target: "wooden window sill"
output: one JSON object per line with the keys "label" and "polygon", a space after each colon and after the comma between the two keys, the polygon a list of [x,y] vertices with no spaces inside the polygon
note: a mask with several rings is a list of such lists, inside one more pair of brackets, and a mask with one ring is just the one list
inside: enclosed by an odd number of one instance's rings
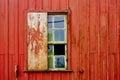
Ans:
{"label": "wooden window sill", "polygon": [[71,70],[25,70],[22,72],[26,73],[37,72],[74,72]]}

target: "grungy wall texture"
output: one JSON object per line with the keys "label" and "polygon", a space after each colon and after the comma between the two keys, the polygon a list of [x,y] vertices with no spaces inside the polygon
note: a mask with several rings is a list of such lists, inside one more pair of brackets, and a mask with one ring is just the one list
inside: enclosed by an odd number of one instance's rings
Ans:
{"label": "grungy wall texture", "polygon": [[[18,65],[18,80],[120,80],[120,48],[120,14],[120,0],[0,0],[0,80],[15,80],[15,65]],[[25,68],[26,64],[25,63],[27,59],[26,52],[27,54],[26,49],[27,49],[25,45],[26,43],[25,39],[26,31],[26,18],[25,14],[26,10],[41,10],[44,12],[61,11],[68,11],[68,69],[74,71],[72,72],[34,72],[24,73]]]}

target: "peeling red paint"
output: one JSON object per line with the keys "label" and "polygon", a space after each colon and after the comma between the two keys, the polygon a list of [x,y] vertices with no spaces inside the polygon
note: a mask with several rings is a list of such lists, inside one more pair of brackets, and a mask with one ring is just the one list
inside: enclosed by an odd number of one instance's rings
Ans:
{"label": "peeling red paint", "polygon": [[[32,37],[28,39],[28,44],[32,43],[30,44],[32,44],[32,49],[30,50],[34,50],[33,43],[35,42],[36,43],[35,47],[35,51],[39,51],[40,47],[41,44],[38,42],[44,41],[42,39],[43,35],[42,37],[43,34],[37,29],[36,31],[34,28],[33,28],[29,29],[28,33],[29,31],[29,36],[30,36]],[[41,36],[39,36],[40,33]],[[34,52],[37,53],[39,52]],[[37,49],[39,50],[36,50]]]}
{"label": "peeling red paint", "polygon": [[[38,13],[29,13],[28,16],[28,27],[27,31],[28,29],[27,36],[28,40],[27,38],[28,50],[28,68],[31,69],[42,69],[40,70],[48,68],[47,67],[47,53],[46,55],[47,51],[47,32],[46,34],[47,30],[47,25],[45,24],[47,24],[47,15],[43,15],[45,14],[43,13],[42,12],[43,16],[40,15],[42,14]],[[45,19],[46,19],[46,20],[44,20],[43,19],[43,17],[46,17]],[[42,20],[43,22],[41,23]],[[43,59],[44,58],[46,59]]]}

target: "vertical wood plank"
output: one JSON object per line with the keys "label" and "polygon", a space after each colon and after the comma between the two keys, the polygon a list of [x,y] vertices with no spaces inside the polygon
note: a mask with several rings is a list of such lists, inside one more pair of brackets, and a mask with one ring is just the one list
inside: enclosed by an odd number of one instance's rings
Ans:
{"label": "vertical wood plank", "polygon": [[114,0],[109,0],[109,54],[111,57],[109,59],[109,67],[111,68],[108,68],[112,70],[109,71],[109,79],[113,80],[117,80],[116,79],[118,75],[116,74],[117,70],[118,69],[115,69],[117,65],[116,64],[116,57],[115,57],[117,54],[117,40],[116,33],[117,35],[116,31],[118,31],[116,29],[117,25],[116,21],[117,23],[116,19],[117,20],[116,12],[117,13],[116,9],[117,11],[116,6],[116,0],[112,1]]}
{"label": "vertical wood plank", "polygon": [[24,54],[19,54],[18,58],[19,56],[18,60],[19,58],[18,62],[19,61],[18,69],[19,71],[19,75],[18,80],[24,79],[27,80],[25,77],[26,74],[24,73],[23,72],[25,64],[24,65],[24,61],[25,57],[24,59]]}
{"label": "vertical wood plank", "polygon": [[[19,19],[18,13],[19,7],[19,5],[18,0],[14,0],[14,15],[15,13],[14,18],[14,27],[15,25],[14,30],[14,47],[15,45],[14,50],[14,58],[15,56],[14,61],[15,59],[13,67],[14,68],[14,70],[16,65],[18,69],[19,67],[18,62],[19,58],[18,60],[19,57],[18,54],[19,56],[18,49],[19,45],[18,47],[19,43],[18,45],[19,38],[18,37],[18,32],[19,26],[18,28],[19,22],[18,23]],[[15,78],[15,71],[13,74]],[[18,73],[19,75],[19,72]]]}
{"label": "vertical wood plank", "polygon": [[42,73],[37,73],[36,76],[36,80],[42,80]]}
{"label": "vertical wood plank", "polygon": [[69,73],[64,73],[64,71],[60,77],[60,80],[70,80],[69,75]]}
{"label": "vertical wood plank", "polygon": [[[16,28],[15,24],[17,20],[15,22],[16,14],[17,16],[15,8],[16,6],[15,7],[16,3],[16,2],[12,0],[9,0],[9,65],[8,63],[9,67],[9,71],[8,69],[9,77],[10,80],[15,80],[14,68],[15,64],[15,26]],[[17,33],[16,32],[16,34],[17,34]],[[17,53],[16,52],[16,54],[17,54]]]}
{"label": "vertical wood plank", "polygon": [[[6,38],[5,34],[4,30],[5,32],[5,25],[4,25],[6,20],[5,15],[6,17],[5,12],[5,1],[1,1],[0,6],[0,62],[1,66],[0,67],[0,80],[4,80],[5,78],[5,69],[4,69],[6,64],[5,61],[5,56],[4,58],[5,54],[5,36]],[[4,21],[4,22],[3,23],[3,21]]]}
{"label": "vertical wood plank", "polygon": [[114,55],[110,54],[108,56],[108,65],[109,63],[108,71],[109,69],[108,73],[109,71],[108,75],[108,79],[111,80],[115,80],[114,77]]}
{"label": "vertical wood plank", "polygon": [[60,9],[63,10],[69,9],[67,8],[68,4],[67,5],[68,0],[60,0],[60,4],[59,2],[60,6]]}
{"label": "vertical wood plank", "polygon": [[120,0],[118,0],[116,1],[117,5],[117,30],[116,28],[117,32],[117,70],[118,68],[117,73],[118,77],[117,75],[117,80],[119,80],[120,78],[120,68],[119,70],[120,64],[120,53],[119,55],[120,51],[120,36],[119,38],[120,32],[120,7],[119,3],[120,5]]}
{"label": "vertical wood plank", "polygon": [[9,47],[9,54],[14,54],[14,47],[15,49],[14,40],[15,40],[14,37],[14,31],[15,27],[14,22],[15,22],[14,17],[15,13],[14,12],[14,7],[15,3],[13,2],[11,1],[13,0],[9,0],[9,44],[10,42]]}
{"label": "vertical wood plank", "polygon": [[109,0],[109,40],[110,38],[109,45],[109,49],[111,54],[116,54],[117,49],[116,51],[117,47],[116,49],[117,46],[116,45],[116,38],[117,40],[116,35],[116,28],[117,26],[116,21],[117,23],[116,19],[117,15],[116,17],[116,0]]}
{"label": "vertical wood plank", "polygon": [[[82,52],[81,43],[82,45],[81,40],[82,42],[81,37],[81,28],[82,28],[80,19],[81,15],[78,14],[82,13],[79,11],[81,11],[79,7],[80,7],[81,3],[80,4],[80,0],[77,0],[77,12],[78,10],[77,14],[77,18],[79,30],[79,35],[78,39],[79,37],[79,43],[78,41],[79,45],[78,49],[79,47],[78,60],[78,66],[79,64],[78,68],[79,72],[78,74],[79,78],[78,76],[79,79],[77,80],[81,80],[82,74],[81,75],[80,70],[82,70],[83,69],[82,64],[81,60],[82,62],[82,55],[81,57],[82,53],[81,55]],[[68,4],[69,6],[69,1]],[[68,6],[68,8],[69,8],[69,7]]]}
{"label": "vertical wood plank", "polygon": [[8,15],[9,11],[8,6],[9,8],[9,1],[7,0],[5,0],[5,26],[4,30],[5,34],[4,37],[5,35],[5,80],[8,80],[9,78],[8,74],[9,76],[8,69],[9,69],[8,64],[8,57],[9,59],[8,55],[9,51],[7,50],[9,49],[8,46],[9,46],[8,43],[8,33],[9,35],[8,31],[9,33],[9,27],[8,29],[9,23],[8,19],[9,20],[8,16],[10,15]]}
{"label": "vertical wood plank", "polygon": [[107,74],[108,70],[107,67],[107,63],[108,49],[108,4],[107,6],[108,2],[107,0],[105,1],[106,0],[101,0],[100,3],[100,67],[101,65],[100,70],[100,79],[107,79]]}
{"label": "vertical wood plank", "polygon": [[51,8],[51,4],[52,6],[51,2],[52,4],[51,0],[43,0],[43,6],[44,10],[50,10]]}
{"label": "vertical wood plank", "polygon": [[[19,21],[18,19],[19,23],[18,21],[19,26],[18,24],[19,28],[18,27],[19,32],[18,30],[19,35],[18,36],[20,40],[19,41],[19,54],[24,54],[25,50],[26,50],[25,46],[26,40],[25,42],[25,37],[26,33],[25,35],[26,24],[25,21],[26,23],[25,9],[28,9],[28,0],[19,0],[19,13],[18,11],[19,17],[18,15]],[[22,7],[21,5],[22,3]]]}
{"label": "vertical wood plank", "polygon": [[[19,5],[18,0],[15,0],[14,3],[15,3],[14,6],[14,11],[15,9],[14,14],[15,14],[14,17],[14,27],[15,25],[14,34],[14,47],[15,45],[14,51],[15,57],[14,55],[15,59],[15,65],[13,65],[14,67],[17,66],[19,67],[18,62],[19,58],[18,60],[19,56],[17,55],[19,55],[18,50],[19,45],[18,47],[19,44],[18,43],[19,40],[18,35],[18,30],[19,26],[18,28],[19,23],[18,20],[19,22],[18,13],[19,8],[18,10],[19,6],[18,3]],[[14,75],[15,77],[15,74]]]}
{"label": "vertical wood plank", "polygon": [[28,0],[27,3],[28,1],[28,6],[30,10],[32,10],[36,8],[36,0]]}
{"label": "vertical wood plank", "polygon": [[4,66],[5,63],[4,62],[5,58],[4,60],[4,55],[0,54],[0,64],[1,64],[0,68],[0,72],[1,76],[0,74],[0,80],[4,80],[5,78],[5,73],[4,69],[5,65]]}
{"label": "vertical wood plank", "polygon": [[[41,80],[49,80],[49,73],[43,73],[44,75],[43,74],[43,79]],[[57,75],[59,74],[58,72]],[[58,77],[59,77],[59,76],[58,75]]]}
{"label": "vertical wood plank", "polygon": [[97,73],[98,69],[97,64],[98,66],[97,62],[98,64],[98,35],[99,31],[98,33],[99,22],[98,24],[99,20],[99,16],[98,11],[99,13],[98,9],[99,11],[98,5],[98,1],[94,0],[90,0],[90,2],[91,2],[89,7],[90,9],[90,31],[89,35],[90,39],[90,45],[89,43],[90,47],[89,46],[90,50],[90,60],[89,58],[90,62],[90,69],[89,67],[90,71],[89,69],[90,73],[90,79],[93,80],[93,79],[95,80],[99,79],[97,78],[98,76],[98,71]]}
{"label": "vertical wood plank", "polygon": [[119,19],[118,10],[119,12],[118,8],[119,10],[118,5],[120,2],[120,1],[118,1],[116,0],[115,7],[116,7],[115,11],[116,10],[115,14],[116,12],[115,16],[116,14],[116,24],[115,22],[116,26],[116,53],[115,58],[115,62],[114,66],[115,64],[114,71],[115,69],[115,73],[114,76],[115,74],[115,79],[118,80],[119,80],[119,74],[120,72],[119,71],[120,69],[118,68],[120,64],[119,63],[119,45],[118,47],[119,43],[119,36],[118,38],[119,34],[119,25],[118,27],[119,23],[119,21],[118,23]]}
{"label": "vertical wood plank", "polygon": [[36,9],[39,9],[37,10],[42,9],[43,9],[43,0],[36,0]]}
{"label": "vertical wood plank", "polygon": [[15,80],[14,68],[15,66],[14,67],[15,63],[15,55],[13,54],[9,54],[9,72],[8,70],[9,76],[9,80]]}
{"label": "vertical wood plank", "polygon": [[96,53],[97,55],[97,48],[98,44],[97,35],[98,35],[97,28],[99,26],[98,23],[98,4],[96,3],[99,3],[95,0],[90,0],[91,4],[90,2],[90,55],[92,53]]}
{"label": "vertical wood plank", "polygon": [[79,70],[79,47],[80,45],[79,44],[80,40],[79,35],[80,37],[79,30],[79,25],[78,24],[79,22],[77,17],[79,16],[77,10],[78,12],[78,7],[77,9],[78,3],[77,4],[78,1],[77,0],[73,1],[74,0],[70,0],[71,14],[71,24],[70,22],[71,26],[71,47],[72,45],[71,50],[71,54],[72,58],[71,61],[72,65],[71,65],[73,72],[74,70],[74,75],[73,79],[76,80],[80,79],[77,77],[79,77],[78,74],[80,73],[76,72]]}
{"label": "vertical wood plank", "polygon": [[[3,45],[5,45],[5,41],[4,36],[5,38],[4,32],[5,28],[4,30],[5,26],[5,20],[6,22],[5,18],[6,14],[5,16],[5,1],[1,1],[0,4],[0,45],[1,43],[0,48],[0,54],[4,53],[5,46]],[[3,21],[4,21],[4,22],[3,23]]]}
{"label": "vertical wood plank", "polygon": [[52,0],[52,10],[59,10],[59,0]]}
{"label": "vertical wood plank", "polygon": [[18,10],[19,8],[18,15],[18,27],[19,25],[18,30],[18,39],[19,37],[18,43],[19,46],[18,49],[19,56],[18,54],[19,58],[18,56],[19,62],[18,60],[19,66],[18,64],[19,72],[20,76],[19,74],[19,80],[24,79],[24,80],[28,80],[28,74],[27,73],[23,73],[23,70],[27,68],[25,68],[26,66],[26,59],[27,61],[26,50],[27,50],[25,45],[26,41],[25,42],[25,37],[26,33],[25,35],[26,22],[25,24],[26,21],[25,10],[28,9],[29,6],[28,3],[29,5],[28,1],[30,0],[18,0]]}
{"label": "vertical wood plank", "polygon": [[81,63],[80,65],[82,66],[79,68],[84,70],[84,73],[80,75],[83,75],[81,76],[81,80],[83,79],[84,80],[89,80],[90,76],[88,75],[90,75],[89,70],[89,14],[90,16],[89,12],[89,8],[90,4],[89,1],[85,0],[80,0],[80,3],[83,3],[79,5],[81,7],[79,8],[80,12],[79,15],[80,13],[80,20],[79,18],[80,22],[80,41],[81,55],[81,60],[80,64]]}

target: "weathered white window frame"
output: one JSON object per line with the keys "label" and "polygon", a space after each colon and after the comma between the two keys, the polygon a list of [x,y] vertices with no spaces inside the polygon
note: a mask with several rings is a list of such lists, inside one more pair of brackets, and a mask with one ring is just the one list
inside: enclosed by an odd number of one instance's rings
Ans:
{"label": "weathered white window frame", "polygon": [[[64,18],[64,28],[57,28],[52,28],[52,30],[58,30],[61,29],[62,30],[63,29],[64,31],[64,39],[66,40],[62,41],[54,41],[54,32],[52,31],[53,37],[53,41],[48,41],[48,45],[53,44],[51,45],[60,44],[65,44],[65,56],[64,54],[65,60],[65,68],[55,68],[55,63],[54,62],[55,62],[55,58],[53,58],[53,65],[54,68],[47,68],[50,70],[67,70],[67,15],[65,14],[56,14],[52,15],[54,14],[49,14],[48,17],[50,16],[54,17],[59,16],[63,16]],[[58,57],[62,56],[63,58],[63,55],[54,55],[54,52],[53,53],[54,56],[52,57],[56,56],[60,56]],[[54,47],[53,46],[53,51],[54,51]],[[49,54],[48,57],[51,57]],[[53,23],[52,26],[54,27]],[[54,18],[53,21],[54,23]],[[48,62],[49,62],[49,61],[48,60]]]}

